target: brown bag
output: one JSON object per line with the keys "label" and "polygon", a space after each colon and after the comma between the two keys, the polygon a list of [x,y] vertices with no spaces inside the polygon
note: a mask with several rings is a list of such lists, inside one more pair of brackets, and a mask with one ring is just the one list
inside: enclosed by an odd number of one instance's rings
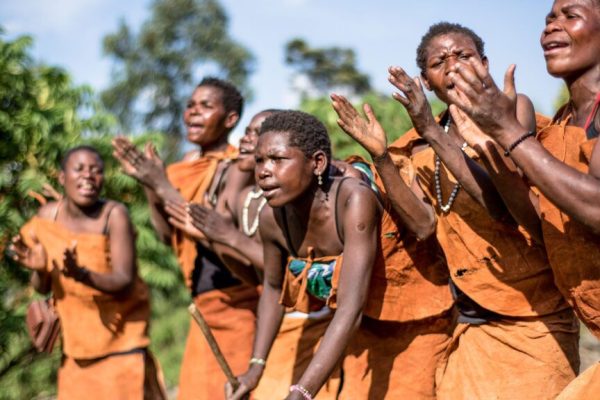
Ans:
{"label": "brown bag", "polygon": [[53,304],[53,299],[47,299],[43,300],[36,300],[31,303],[27,309],[26,322],[28,332],[34,346],[38,352],[42,352],[51,353],[60,332],[60,321]]}

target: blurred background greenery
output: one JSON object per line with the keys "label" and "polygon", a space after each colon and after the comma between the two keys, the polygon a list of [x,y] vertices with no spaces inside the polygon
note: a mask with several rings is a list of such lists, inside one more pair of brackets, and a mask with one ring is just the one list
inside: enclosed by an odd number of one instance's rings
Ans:
{"label": "blurred background greenery", "polygon": [[[152,349],[160,360],[169,387],[177,385],[180,362],[189,321],[185,307],[190,300],[173,253],[156,238],[149,222],[149,213],[141,187],[133,180],[121,173],[112,155],[110,140],[119,131],[137,131],[133,138],[135,143],[154,142],[167,162],[177,159],[182,149],[182,113],[187,97],[193,89],[192,72],[199,64],[210,63],[219,67],[220,75],[237,83],[249,99],[253,96],[248,81],[255,61],[252,54],[227,34],[227,13],[216,0],[160,0],[153,2],[150,16],[137,33],[123,22],[116,32],[108,34],[103,41],[105,52],[114,62],[111,86],[99,94],[92,87],[74,85],[68,72],[60,68],[41,64],[31,57],[32,40],[26,36],[8,40],[0,33],[0,212],[0,377],[0,399],[23,399],[51,397],[55,392],[56,373],[60,359],[59,349],[49,356],[37,354],[32,349],[23,323],[26,306],[36,295],[28,285],[29,273],[4,256],[7,241],[37,210],[39,203],[29,195],[30,191],[41,192],[44,182],[57,187],[58,164],[65,149],[84,143],[96,146],[106,161],[104,195],[124,202],[128,207],[137,231],[137,245],[140,273],[152,289]],[[311,83],[310,90],[302,91],[299,108],[316,116],[326,125],[331,135],[335,157],[342,159],[352,154],[366,155],[359,146],[339,129],[327,94],[333,91],[347,95],[357,105],[367,102],[372,105],[392,141],[410,128],[411,124],[403,107],[391,98],[372,89],[367,75],[358,70],[353,49],[339,47],[313,48],[301,38],[290,38],[286,45],[285,61],[294,75],[306,77]],[[432,107],[435,113],[444,109],[438,101],[432,101]]]}

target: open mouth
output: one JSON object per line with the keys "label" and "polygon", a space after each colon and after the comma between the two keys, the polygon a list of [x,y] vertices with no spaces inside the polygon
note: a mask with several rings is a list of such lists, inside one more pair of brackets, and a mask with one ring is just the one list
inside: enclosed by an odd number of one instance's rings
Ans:
{"label": "open mouth", "polygon": [[93,184],[89,182],[84,182],[78,185],[78,192],[84,196],[92,196],[96,195],[98,191],[97,187]]}
{"label": "open mouth", "polygon": [[551,54],[562,50],[563,49],[568,47],[568,43],[557,41],[547,41],[542,44],[542,46],[545,55]]}

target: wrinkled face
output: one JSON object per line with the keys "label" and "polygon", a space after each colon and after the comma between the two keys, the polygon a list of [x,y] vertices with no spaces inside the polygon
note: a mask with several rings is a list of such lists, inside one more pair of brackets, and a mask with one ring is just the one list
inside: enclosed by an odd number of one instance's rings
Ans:
{"label": "wrinkled face", "polygon": [[76,204],[84,207],[94,205],[98,200],[103,184],[104,177],[103,174],[103,162],[98,155],[87,150],[81,150],[71,154],[66,163],[65,170],[60,173],[59,180],[64,189],[65,196],[71,200]]}
{"label": "wrinkled face", "polygon": [[474,42],[471,37],[461,33],[450,33],[434,37],[430,42],[427,48],[426,68],[422,76],[424,85],[430,90],[434,91],[436,95],[439,99],[447,104],[449,103],[447,93],[455,88],[449,77],[448,74],[455,65],[459,64],[467,68],[472,69],[469,60],[474,59],[481,60],[487,69],[487,58],[481,59]]}
{"label": "wrinkled face", "polygon": [[188,102],[184,114],[184,120],[187,130],[187,139],[192,143],[205,147],[222,140],[224,135],[227,135],[228,130],[227,123],[227,115],[222,100],[222,94],[221,89],[210,86],[201,86],[196,88]]}
{"label": "wrinkled face", "polygon": [[300,148],[289,145],[289,133],[285,132],[271,131],[262,134],[259,139],[255,154],[256,165],[255,170],[255,177],[258,184],[263,191],[270,207],[281,207],[292,202],[306,192],[310,187],[315,177],[315,164],[313,160],[306,157]]}
{"label": "wrinkled face", "polygon": [[546,18],[546,26],[540,37],[548,72],[553,76],[563,78],[575,77],[592,68],[600,66],[600,4],[595,0],[555,0],[551,11]]}
{"label": "wrinkled face", "polygon": [[255,167],[255,160],[254,155],[258,141],[258,134],[261,126],[264,121],[271,113],[259,113],[253,117],[248,126],[246,127],[245,134],[240,141],[238,161],[238,168],[243,171],[252,171]]}

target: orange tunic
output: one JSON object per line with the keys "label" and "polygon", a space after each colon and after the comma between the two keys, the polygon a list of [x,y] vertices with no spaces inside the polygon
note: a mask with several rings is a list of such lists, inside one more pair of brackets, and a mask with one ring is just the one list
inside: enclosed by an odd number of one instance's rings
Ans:
{"label": "orange tunic", "polygon": [[[234,374],[238,375],[246,371],[252,350],[258,295],[257,288],[243,284],[224,289],[214,289],[195,296],[194,302],[212,330],[213,334]],[[200,330],[192,319],[181,368],[179,386],[179,399],[215,399],[224,398],[224,387],[226,379]],[[197,160],[183,161],[170,165],[167,169],[168,178],[175,188],[179,190],[185,200],[205,204],[205,194],[210,186],[220,161],[234,158],[238,151],[231,145],[225,151],[207,153]],[[195,241],[179,231],[175,231],[173,238],[173,246],[180,263],[187,286],[191,287],[197,254]]]}
{"label": "orange tunic", "polygon": [[144,282],[137,276],[130,291],[119,295],[107,294],[64,276],[61,272],[64,251],[76,240],[79,261],[90,271],[103,274],[112,272],[110,258],[108,236],[100,234],[71,232],[55,221],[34,217],[22,229],[22,237],[30,244],[30,236],[33,232],[46,250],[48,260],[47,269],[51,276],[52,290],[61,324],[63,359],[58,375],[58,399],[84,398],[89,399],[120,398],[140,399],[144,398],[159,399],[166,398],[159,368],[146,348],[149,344],[148,327],[150,314],[149,291]]}
{"label": "orange tunic", "polygon": [[[434,205],[437,216],[437,237],[446,257],[451,278],[455,285],[478,305],[498,315],[493,320],[481,325],[462,323],[457,326],[451,343],[438,368],[436,379],[438,399],[494,397],[500,399],[514,398],[517,393],[523,395],[522,388],[527,385],[529,398],[553,399],[575,375],[579,363],[577,349],[577,324],[563,297],[557,287],[543,247],[535,245],[524,230],[495,220],[462,189],[458,194],[450,211],[442,214],[437,203],[434,176],[434,151],[429,147],[412,155],[412,148],[422,140],[413,129],[389,147],[392,158],[410,158],[414,172],[408,175],[416,175],[424,192]],[[446,201],[457,180],[442,164],[440,175],[441,190]],[[477,155],[468,148],[465,153],[476,160]]]}
{"label": "orange tunic", "polygon": [[[435,369],[449,342],[453,326],[451,311],[453,301],[448,285],[449,276],[443,255],[435,237],[420,242],[406,230],[395,214],[385,195],[385,188],[375,168],[356,156],[346,161],[352,163],[358,161],[368,165],[385,206],[380,225],[380,256],[374,265],[362,324],[349,344],[343,366],[345,379],[339,399],[435,399]],[[407,180],[410,161],[406,158],[400,167],[402,177]]]}
{"label": "orange tunic", "polygon": [[[592,233],[580,223],[572,219],[558,208],[546,197],[540,193],[539,198],[544,239],[549,259],[555,275],[556,283],[581,320],[596,337],[600,338],[600,237]],[[559,160],[583,173],[588,173],[592,151],[597,142],[597,138],[589,141],[583,128],[567,125],[570,117],[566,117],[562,122],[550,125],[538,133],[538,139],[547,150]],[[596,363],[567,386],[557,399],[563,400],[586,399],[597,397],[600,392],[600,365]]]}
{"label": "orange tunic", "polygon": [[[550,264],[554,272],[556,283],[581,320],[596,337],[600,338],[600,236],[596,235],[556,207],[547,197],[540,193],[539,198],[544,240]],[[539,132],[538,137],[543,146],[559,160],[583,173],[587,173],[592,151],[597,139],[588,140],[584,129],[573,126],[567,126],[568,118],[558,124],[554,124]]]}

